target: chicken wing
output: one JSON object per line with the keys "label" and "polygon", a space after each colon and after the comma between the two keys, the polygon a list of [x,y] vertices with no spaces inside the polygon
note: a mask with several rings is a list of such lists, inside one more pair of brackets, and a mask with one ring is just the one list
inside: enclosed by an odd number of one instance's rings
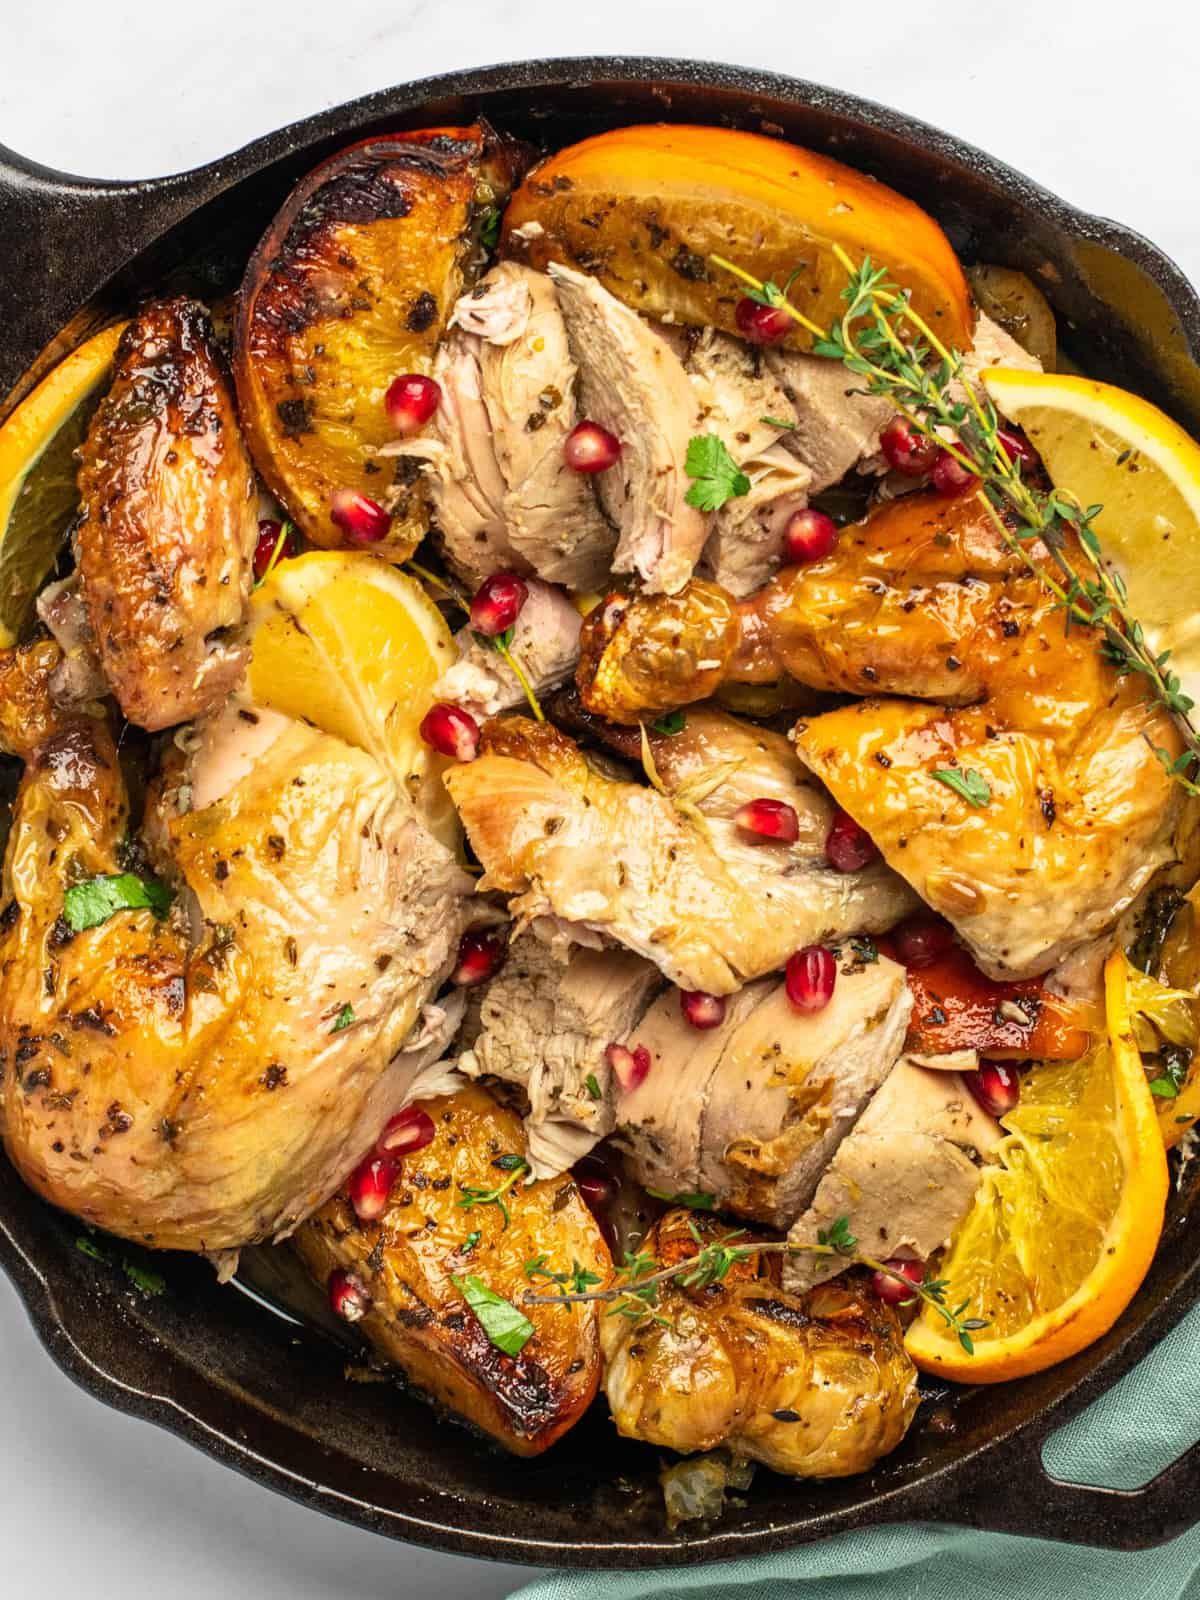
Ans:
{"label": "chicken wing", "polygon": [[118,346],[112,385],[93,418],[83,449],[79,483],[84,516],[76,537],[84,600],[101,669],[128,720],[154,731],[188,720],[218,705],[241,679],[249,658],[247,644],[229,636],[242,620],[250,591],[252,557],[257,533],[256,496],[252,468],[238,429],[232,394],[206,313],[194,301],[178,298],[151,303],[129,324]]}
{"label": "chicken wing", "polygon": [[0,740],[26,758],[5,864],[0,921],[0,1035],[4,1056],[3,1140],[14,1166],[40,1195],[102,1228],[155,1246],[212,1251],[284,1234],[328,1196],[402,1101],[420,1058],[403,1047],[419,1014],[454,961],[472,882],[416,820],[409,802],[370,757],[314,730],[268,713],[233,707],[200,730],[191,755],[176,752],[152,802],[145,842],[177,894],[172,910],[102,908],[101,918],[81,913],[78,890],[112,894],[114,878],[145,871],[139,845],[127,841],[128,805],[113,740],[104,720],[54,712],[47,689],[59,650],[45,643],[0,658]]}
{"label": "chicken wing", "polygon": [[[724,1281],[702,1289],[685,1289],[674,1281],[660,1291],[655,1317],[634,1321],[615,1315],[600,1319],[605,1392],[619,1433],[684,1453],[724,1447],[785,1474],[803,1477],[838,1477],[864,1471],[901,1443],[919,1403],[915,1370],[906,1354],[897,1317],[857,1274],[798,1298],[778,1288],[769,1271],[770,1257],[760,1256],[734,1268]],[[676,1210],[661,1218],[642,1248],[667,1265],[697,1252],[693,1229],[706,1244],[730,1230],[717,1220]]]}

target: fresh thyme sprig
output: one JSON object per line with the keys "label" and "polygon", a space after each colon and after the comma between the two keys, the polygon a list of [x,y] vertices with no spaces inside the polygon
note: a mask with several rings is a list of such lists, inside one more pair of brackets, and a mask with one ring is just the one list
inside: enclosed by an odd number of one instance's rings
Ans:
{"label": "fresh thyme sprig", "polygon": [[[961,353],[942,342],[912,306],[910,294],[888,281],[888,271],[865,258],[858,268],[840,246],[833,249],[847,275],[842,318],[825,330],[789,302],[785,291],[715,254],[709,260],[744,283],[754,301],[782,309],[813,336],[813,353],[838,361],[864,380],[866,393],[887,398],[918,434],[935,443],[977,480],[976,494],[1005,542],[1055,597],[1071,623],[1098,630],[1102,654],[1120,673],[1136,673],[1146,680],[1149,697],[1172,715],[1185,749],[1177,756],[1145,738],[1169,776],[1193,796],[1199,796],[1200,736],[1190,716],[1195,704],[1170,666],[1170,651],[1155,654],[1130,606],[1124,579],[1106,563],[1094,524],[1102,506],[1083,507],[1076,497],[1061,488],[1046,493],[1024,481],[1021,462],[1004,444],[995,407],[983,386],[966,381]],[[1040,541],[1049,561],[1036,560],[1031,547]],[[953,384],[959,384],[966,400],[954,397]],[[1072,564],[1075,549],[1083,560]]]}
{"label": "fresh thyme sprig", "polygon": [[504,1197],[522,1175],[531,1169],[525,1159],[519,1155],[511,1154],[495,1158],[491,1164],[508,1174],[503,1180],[491,1189],[460,1184],[461,1198],[456,1202],[459,1209],[470,1210],[480,1206],[495,1205],[503,1217],[502,1227],[506,1230],[510,1221],[510,1214]]}
{"label": "fresh thyme sprig", "polygon": [[688,1224],[699,1251],[667,1268],[645,1252],[626,1253],[614,1284],[598,1289],[580,1280],[593,1277],[574,1264],[571,1274],[549,1270],[545,1254],[525,1262],[526,1278],[555,1283],[558,1293],[525,1292],[522,1298],[526,1304],[609,1303],[608,1315],[618,1315],[635,1322],[648,1318],[669,1324],[658,1308],[659,1286],[672,1281],[687,1289],[703,1289],[723,1281],[735,1265],[767,1253],[834,1255],[901,1283],[910,1293],[899,1304],[905,1307],[919,1301],[933,1308],[952,1330],[966,1354],[974,1354],[972,1333],[989,1325],[984,1318],[964,1317],[969,1301],[951,1309],[946,1300],[948,1281],[927,1275],[917,1284],[897,1269],[858,1251],[858,1243],[845,1216],[837,1218],[828,1230],[819,1230],[817,1244],[796,1245],[786,1241],[746,1241],[745,1230],[734,1230],[706,1245],[695,1223]]}
{"label": "fresh thyme sprig", "polygon": [[[472,636],[481,646],[499,655],[513,673],[524,694],[533,715],[538,722],[545,722],[544,713],[526,674],[510,650],[514,630],[510,628],[500,635],[490,636],[472,630]],[[470,617],[470,603],[455,586],[428,569],[411,560],[407,564],[409,570],[424,582],[440,590]]]}

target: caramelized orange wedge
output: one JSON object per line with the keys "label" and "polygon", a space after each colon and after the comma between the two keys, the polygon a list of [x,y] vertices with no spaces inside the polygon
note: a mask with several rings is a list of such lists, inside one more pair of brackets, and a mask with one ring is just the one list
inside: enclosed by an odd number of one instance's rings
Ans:
{"label": "caramelized orange wedge", "polygon": [[[790,298],[808,317],[824,328],[840,313],[846,274],[833,252],[840,245],[857,265],[867,255],[888,269],[893,281],[912,292],[914,308],[944,341],[964,349],[972,344],[973,313],[969,285],[940,226],[914,203],[870,177],[814,152],[757,134],[688,124],[618,128],[551,155],[519,188],[506,213],[503,244],[506,253],[540,268],[559,261],[598,277],[621,301],[652,317],[737,331],[733,312],[742,292],[736,280],[709,260],[716,253],[761,278],[783,285],[796,272]],[[798,326],[786,341],[796,349],[809,348],[811,337]]]}

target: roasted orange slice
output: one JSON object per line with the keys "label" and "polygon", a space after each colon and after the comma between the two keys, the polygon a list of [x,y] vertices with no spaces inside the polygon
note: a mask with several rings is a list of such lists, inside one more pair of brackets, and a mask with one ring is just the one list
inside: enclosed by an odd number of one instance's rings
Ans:
{"label": "roasted orange slice", "polygon": [[[942,228],[918,206],[875,180],[824,156],[765,136],[726,129],[683,125],[652,125],[618,129],[581,142],[553,155],[521,184],[506,213],[502,245],[506,253],[540,268],[557,261],[597,276],[621,301],[653,317],[738,332],[733,313],[742,292],[735,279],[709,261],[717,253],[760,278],[784,285],[795,272],[790,298],[812,320],[824,328],[840,313],[846,276],[833,251],[840,245],[857,264],[866,256],[887,267],[894,283],[912,291],[914,307],[946,343],[967,349],[972,343],[973,313],[967,281]],[[787,339],[797,349],[808,348],[811,336],[799,327]]]}
{"label": "roasted orange slice", "polygon": [[[400,562],[427,530],[427,511],[415,463],[407,457],[377,460],[376,449],[395,436],[383,400],[394,377],[426,372],[468,270],[481,255],[477,238],[488,208],[507,194],[508,160],[479,127],[428,130],[367,140],[336,155],[302,180],[275,217],[249,263],[239,299],[234,360],[241,418],[256,466],[307,538],[321,547],[367,542],[375,553]],[[330,516],[338,491],[361,515],[349,533]]]}

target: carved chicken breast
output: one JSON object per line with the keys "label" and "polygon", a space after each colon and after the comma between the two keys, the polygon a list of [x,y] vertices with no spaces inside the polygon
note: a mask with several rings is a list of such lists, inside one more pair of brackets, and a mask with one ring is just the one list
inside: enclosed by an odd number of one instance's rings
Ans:
{"label": "carved chicken breast", "polygon": [[[507,1221],[496,1205],[463,1206],[469,1192],[493,1190],[512,1170],[495,1163],[526,1154],[520,1120],[477,1085],[467,1085],[447,1097],[417,1101],[436,1129],[432,1143],[404,1158],[403,1171],[377,1221],[361,1222],[345,1196],[338,1196],[298,1230],[294,1247],[322,1286],[336,1269],[349,1273],[364,1302],[359,1326],[381,1358],[397,1367],[433,1400],[522,1457],[540,1454],[577,1421],[595,1397],[600,1369],[597,1309],[592,1305],[530,1305],[522,1298],[531,1288],[523,1264],[540,1255],[561,1271],[577,1263],[604,1282],[612,1267],[597,1223],[568,1175],[541,1182],[518,1181],[506,1194]],[[462,1292],[470,1278],[527,1314],[533,1332],[516,1355],[495,1346]]]}
{"label": "carved chicken breast", "polygon": [[[581,614],[566,594],[560,589],[535,578],[526,579],[528,594],[513,627],[508,649],[538,699],[551,693],[571,677],[578,661]],[[482,643],[468,624],[456,636],[460,657],[439,677],[431,692],[434,700],[446,700],[458,705],[481,721],[500,712],[526,703],[525,689],[513,668],[488,644]]]}
{"label": "carved chicken breast", "polygon": [[798,855],[733,842],[730,815],[745,793],[721,793],[725,782],[751,783],[736,760],[727,766],[701,758],[689,789],[681,782],[672,794],[612,778],[594,768],[570,739],[552,727],[510,717],[487,726],[479,759],[450,771],[445,780],[485,874],[479,886],[512,895],[511,911],[523,924],[549,918],[581,942],[610,941],[653,961],[668,979],[684,988],[728,995],[752,978],[780,969],[790,954],[803,944],[851,932],[880,931],[893,923],[908,904],[908,894],[887,876],[833,873],[822,852],[830,814],[827,800],[804,785],[783,748],[792,804],[812,811],[801,834],[807,845]]}
{"label": "carved chicken breast", "polygon": [[[616,1315],[601,1318],[605,1392],[619,1433],[683,1453],[724,1447],[785,1474],[801,1477],[838,1477],[864,1471],[901,1442],[919,1405],[915,1371],[905,1352],[898,1319],[858,1275],[799,1298],[777,1287],[768,1257],[761,1256],[735,1267],[724,1281],[704,1289],[683,1289],[675,1281],[659,1292],[658,1317],[634,1322]],[[693,1226],[706,1244],[731,1230],[717,1220],[676,1210],[666,1214],[649,1234],[645,1249],[667,1265],[696,1253]]]}
{"label": "carved chicken breast", "polygon": [[112,386],[93,418],[82,450],[79,483],[84,516],[75,539],[91,637],[103,673],[128,720],[154,731],[212,710],[234,688],[245,671],[249,651],[232,633],[242,621],[250,590],[252,556],[258,529],[253,471],[239,432],[233,397],[206,313],[194,301],[178,298],[151,303],[129,324],[117,348]]}
{"label": "carved chicken breast", "polygon": [[233,708],[204,730],[192,756],[176,761],[153,800],[146,839],[177,894],[170,914],[102,905],[98,921],[65,897],[85,884],[101,895],[139,860],[128,839],[128,804],[113,741],[104,721],[51,713],[47,685],[59,652],[48,644],[0,662],[0,737],[27,760],[5,862],[0,943],[0,1037],[6,1054],[3,1140],[13,1165],[39,1194],[101,1228],[156,1246],[213,1251],[285,1234],[330,1194],[399,1104],[424,1057],[403,1048],[422,1010],[453,963],[471,881],[416,821],[410,805],[371,758],[307,727],[265,713]]}

